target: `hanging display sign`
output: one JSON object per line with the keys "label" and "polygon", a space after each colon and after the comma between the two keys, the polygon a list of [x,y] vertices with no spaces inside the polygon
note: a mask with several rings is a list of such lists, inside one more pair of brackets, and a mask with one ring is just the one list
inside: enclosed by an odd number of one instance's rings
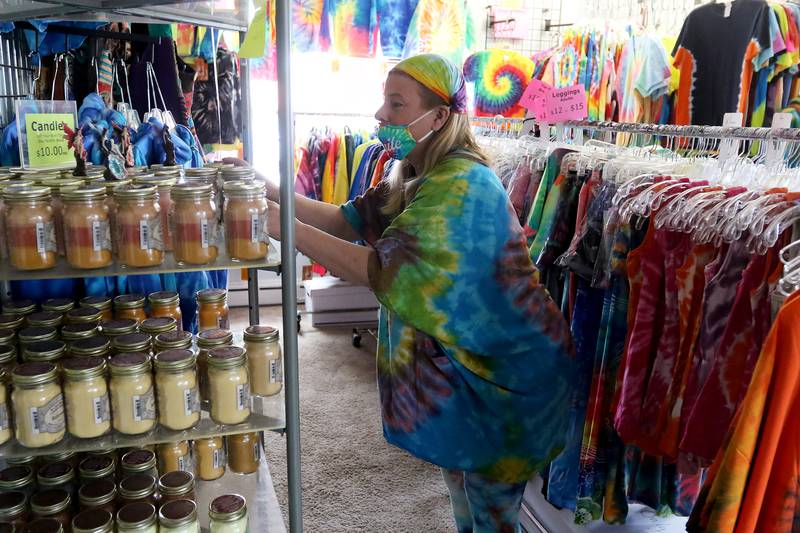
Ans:
{"label": "hanging display sign", "polygon": [[552,124],[556,124],[571,120],[580,120],[586,118],[588,110],[586,92],[584,86],[578,85],[555,89],[540,80],[532,79],[520,100],[520,105],[531,111],[537,121]]}
{"label": "hanging display sign", "polygon": [[46,169],[51,168],[68,168],[75,165],[74,155],[65,138],[65,126],[71,130],[76,130],[76,105],[74,101],[28,100],[16,100],[16,106],[17,126],[19,134],[20,161],[24,168]]}

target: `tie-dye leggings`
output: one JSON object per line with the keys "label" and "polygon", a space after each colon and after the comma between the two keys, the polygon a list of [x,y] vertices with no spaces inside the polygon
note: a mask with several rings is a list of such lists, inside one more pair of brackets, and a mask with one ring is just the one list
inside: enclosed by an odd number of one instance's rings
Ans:
{"label": "tie-dye leggings", "polygon": [[519,515],[526,482],[513,484],[494,481],[476,473],[442,469],[442,474],[449,491],[458,533],[517,533],[521,531],[519,525]]}

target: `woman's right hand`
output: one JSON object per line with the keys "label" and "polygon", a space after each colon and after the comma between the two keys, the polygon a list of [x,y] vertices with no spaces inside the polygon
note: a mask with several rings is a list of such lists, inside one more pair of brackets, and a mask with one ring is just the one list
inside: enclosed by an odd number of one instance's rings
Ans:
{"label": "woman's right hand", "polygon": [[[279,195],[279,185],[269,180],[262,174],[258,171],[254,169],[256,179],[266,182],[266,191],[268,200],[278,203],[280,202]],[[238,158],[229,157],[223,159],[223,163],[232,164],[238,167],[247,167],[252,166],[247,162]]]}

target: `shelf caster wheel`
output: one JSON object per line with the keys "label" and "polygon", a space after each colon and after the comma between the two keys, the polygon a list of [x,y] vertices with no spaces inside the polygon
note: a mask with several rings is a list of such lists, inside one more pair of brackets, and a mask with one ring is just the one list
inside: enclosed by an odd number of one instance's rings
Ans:
{"label": "shelf caster wheel", "polygon": [[354,331],[352,337],[352,345],[356,348],[360,348],[361,346],[362,340],[362,336],[358,333]]}
{"label": "shelf caster wheel", "polygon": [[302,318],[301,314],[298,313],[297,316],[297,332],[300,333],[301,329],[301,322]]}

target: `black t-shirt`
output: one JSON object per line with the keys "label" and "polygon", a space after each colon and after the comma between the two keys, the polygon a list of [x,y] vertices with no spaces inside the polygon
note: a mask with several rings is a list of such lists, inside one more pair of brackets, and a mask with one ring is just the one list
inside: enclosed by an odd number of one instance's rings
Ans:
{"label": "black t-shirt", "polygon": [[675,123],[680,124],[721,125],[724,113],[741,111],[747,119],[752,110],[748,109],[748,102],[754,71],[759,70],[758,61],[772,49],[771,40],[770,21],[771,9],[765,0],[735,0],[737,1],[702,5],[692,11],[685,20],[673,53],[681,78],[675,105]]}

